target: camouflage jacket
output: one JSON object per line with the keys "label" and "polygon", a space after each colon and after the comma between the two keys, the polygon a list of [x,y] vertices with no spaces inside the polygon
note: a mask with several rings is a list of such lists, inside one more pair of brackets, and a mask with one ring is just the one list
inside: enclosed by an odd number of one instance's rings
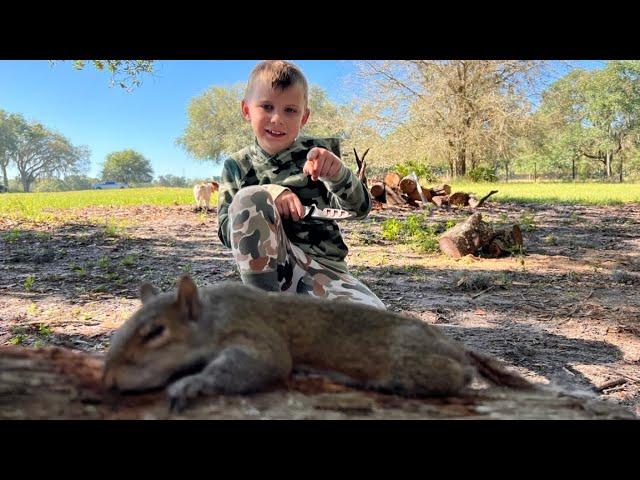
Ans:
{"label": "camouflage jacket", "polygon": [[[240,188],[255,185],[263,185],[275,199],[283,191],[287,189],[296,194],[304,206],[316,205],[320,208],[339,208],[357,212],[357,218],[366,218],[371,208],[371,199],[365,186],[345,164],[335,181],[314,181],[302,171],[308,151],[317,146],[327,149],[340,157],[340,147],[338,138],[321,138],[299,137],[290,148],[271,156],[266,153],[254,139],[254,144],[234,154],[224,162],[221,178],[218,200],[218,235],[224,246],[231,247],[228,222],[228,210],[233,197]],[[289,240],[321,264],[344,272],[348,271],[345,260],[348,250],[343,240],[338,224],[332,220],[305,219],[298,222],[283,219],[283,226]]]}

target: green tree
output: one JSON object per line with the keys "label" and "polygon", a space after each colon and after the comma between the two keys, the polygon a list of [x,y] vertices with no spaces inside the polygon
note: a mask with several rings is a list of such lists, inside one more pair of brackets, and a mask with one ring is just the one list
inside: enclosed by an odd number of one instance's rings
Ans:
{"label": "green tree", "polygon": [[4,188],[8,190],[8,182],[7,169],[10,162],[15,151],[17,142],[16,134],[18,118],[15,114],[10,114],[5,111],[0,109],[0,170],[2,171]]}
{"label": "green tree", "polygon": [[[614,162],[616,158],[621,162],[625,157],[624,152],[636,146],[640,133],[640,61],[610,61],[604,69],[591,71],[575,70],[552,84],[545,94],[540,108],[541,114],[546,116],[552,128],[549,129],[548,144],[562,148],[570,153],[565,154],[573,163],[574,177],[576,171],[575,160],[581,157],[601,162],[604,176],[608,179],[612,179]],[[624,171],[620,164],[620,172]]]}
{"label": "green tree", "polygon": [[365,92],[361,101],[367,105],[364,109],[386,139],[382,146],[397,163],[408,160],[432,162],[433,166],[447,165],[453,176],[464,176],[469,168],[473,169],[483,164],[490,166],[500,164],[507,168],[520,132],[525,128],[530,106],[525,93],[545,63],[536,61],[450,60],[409,60],[395,61],[358,62],[359,76],[364,82]]}
{"label": "green tree", "polygon": [[157,177],[156,183],[161,186],[170,187],[178,187],[183,188],[189,186],[190,182],[183,176],[177,176],[170,174],[165,175],[161,175]]}
{"label": "green tree", "polygon": [[14,114],[11,119],[11,133],[13,146],[9,153],[9,159],[17,168],[24,192],[28,192],[33,182],[37,179],[43,177],[59,177],[65,175],[79,173],[87,169],[89,160],[89,151],[87,147],[72,145],[70,141],[62,135],[45,128],[42,124],[35,122],[27,123],[21,115]]}
{"label": "green tree", "polygon": [[102,179],[127,183],[146,183],[152,181],[153,177],[153,171],[149,160],[139,153],[131,149],[115,152],[113,152],[107,155],[101,174]]}
{"label": "green tree", "polygon": [[[197,160],[220,162],[229,155],[250,144],[254,138],[250,124],[242,116],[240,106],[245,90],[245,84],[237,84],[230,87],[211,87],[201,95],[191,100],[187,109],[188,123],[182,135],[175,142]],[[301,133],[316,136],[338,136],[345,137],[347,128],[347,109],[330,101],[322,88],[312,85],[309,91],[309,106],[311,113],[309,121]]]}
{"label": "green tree", "polygon": [[[82,60],[74,60],[73,67],[77,70],[83,70],[88,62],[97,70],[101,71],[106,70],[111,74],[110,82],[110,86],[118,85],[129,92],[141,85],[143,75],[148,74],[152,75],[154,72],[154,60],[92,60],[88,61]],[[54,65],[57,61],[51,60],[49,64]]]}

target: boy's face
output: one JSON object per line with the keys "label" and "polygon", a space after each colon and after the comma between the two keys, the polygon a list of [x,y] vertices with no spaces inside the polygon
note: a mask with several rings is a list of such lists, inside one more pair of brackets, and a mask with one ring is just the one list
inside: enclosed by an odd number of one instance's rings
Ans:
{"label": "boy's face", "polygon": [[279,89],[275,90],[265,82],[257,82],[247,99],[242,101],[242,114],[249,121],[259,144],[268,154],[273,155],[289,147],[295,140],[301,128],[306,124],[310,111],[305,107],[303,86],[297,84],[291,85],[283,91]]}

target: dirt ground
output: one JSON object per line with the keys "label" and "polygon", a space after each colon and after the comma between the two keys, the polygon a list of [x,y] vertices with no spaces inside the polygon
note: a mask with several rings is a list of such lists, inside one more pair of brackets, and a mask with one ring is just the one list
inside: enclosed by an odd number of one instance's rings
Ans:
{"label": "dirt ground", "polygon": [[[423,254],[410,246],[382,240],[380,223],[389,218],[402,218],[419,211],[393,208],[376,209],[365,221],[340,223],[350,251],[348,261],[353,273],[366,282],[391,310],[416,317],[442,328],[446,333],[472,347],[498,357],[535,383],[556,385],[567,390],[596,392],[603,401],[620,404],[640,416],[640,205],[610,206],[544,206],[488,202],[481,210],[486,221],[523,224],[526,254],[494,259],[467,257],[456,261],[439,254]],[[230,253],[217,238],[216,212],[196,213],[191,205],[162,207],[93,207],[75,211],[76,219],[72,222],[37,224],[0,219],[0,345],[19,344],[25,346],[57,345],[92,352],[105,352],[111,334],[138,306],[138,286],[148,280],[161,289],[169,289],[183,272],[191,274],[199,285],[209,285],[225,280],[239,280]],[[439,210],[431,213],[434,220],[461,218],[461,212]],[[608,388],[600,388],[614,379],[616,384]]]}

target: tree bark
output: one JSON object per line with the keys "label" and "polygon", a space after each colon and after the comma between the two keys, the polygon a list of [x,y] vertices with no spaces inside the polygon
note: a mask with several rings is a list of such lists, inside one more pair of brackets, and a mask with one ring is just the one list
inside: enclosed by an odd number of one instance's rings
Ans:
{"label": "tree bark", "polygon": [[1,165],[2,169],[3,179],[3,184],[8,192],[8,184],[7,167],[6,163],[2,163]]}
{"label": "tree bark", "polygon": [[294,376],[283,385],[272,386],[270,390],[250,395],[235,395],[202,397],[195,400],[181,414],[169,412],[166,392],[160,391],[131,395],[119,395],[105,390],[101,384],[103,356],[55,347],[35,349],[12,346],[0,348],[0,420],[68,419],[79,420],[116,419],[286,419],[354,419],[359,418],[382,419],[390,418],[425,419],[635,419],[634,415],[621,407],[598,400],[541,390],[532,391],[490,387],[482,390],[473,389],[454,396],[435,398],[404,398],[399,396],[359,390],[336,384],[327,379]]}

